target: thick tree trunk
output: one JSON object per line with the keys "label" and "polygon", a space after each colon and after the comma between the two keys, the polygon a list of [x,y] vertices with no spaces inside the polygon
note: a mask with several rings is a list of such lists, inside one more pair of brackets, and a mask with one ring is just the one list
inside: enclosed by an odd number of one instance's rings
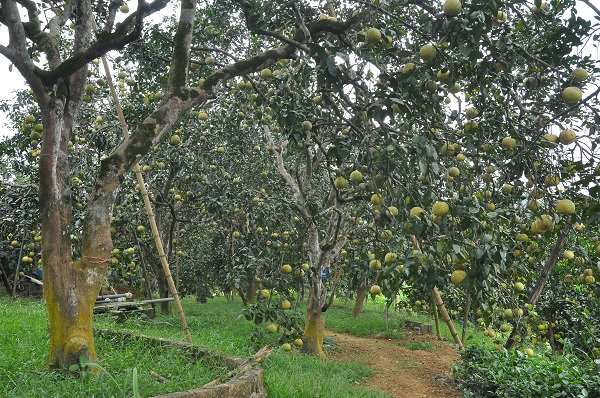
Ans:
{"label": "thick tree trunk", "polygon": [[326,358],[323,348],[324,326],[325,322],[322,313],[322,307],[325,302],[325,288],[320,277],[325,266],[326,256],[323,256],[319,242],[319,233],[315,224],[310,223],[307,230],[307,240],[309,251],[308,253],[311,264],[315,272],[310,283],[307,311],[306,322],[303,339],[304,343],[302,349],[303,351],[322,358]]}
{"label": "thick tree trunk", "polygon": [[46,303],[49,315],[50,337],[50,347],[48,364],[50,368],[67,368],[74,364],[78,364],[81,356],[94,363],[97,359],[94,345],[92,317],[94,304],[99,291],[102,278],[106,271],[106,266],[99,267],[88,262],[70,262],[67,257],[61,262],[56,257],[48,262],[57,263],[58,266],[44,266],[44,288]]}
{"label": "thick tree trunk", "polygon": [[357,317],[363,310],[364,305],[366,296],[368,291],[365,278],[361,278],[359,281],[359,285],[357,289],[357,293],[352,313],[352,317]]}
{"label": "thick tree trunk", "polygon": [[324,327],[325,323],[322,313],[322,294],[323,286],[319,278],[311,282],[311,287],[309,291],[309,301],[307,307],[307,313],[305,329],[303,339],[304,343],[302,349],[303,351],[319,357],[325,360],[326,356],[323,350]]}
{"label": "thick tree trunk", "polygon": [[5,265],[3,260],[6,259],[3,257],[1,258],[0,259],[0,274],[2,277],[3,284],[4,284],[8,294],[11,295],[12,291],[11,283],[5,270],[7,267],[3,266]]}
{"label": "thick tree trunk", "polygon": [[72,208],[69,181],[68,143],[73,118],[64,113],[65,104],[59,100],[52,99],[44,111],[44,137],[40,159],[40,215],[42,227],[42,259],[44,291],[49,317],[50,334],[49,367],[63,369],[79,363],[81,355],[91,361],[96,361],[92,322],[93,307],[103,279],[106,273],[112,244],[109,230],[114,196],[96,196],[95,206],[87,209],[83,240],[82,257],[80,261],[73,261],[71,253],[71,230]]}

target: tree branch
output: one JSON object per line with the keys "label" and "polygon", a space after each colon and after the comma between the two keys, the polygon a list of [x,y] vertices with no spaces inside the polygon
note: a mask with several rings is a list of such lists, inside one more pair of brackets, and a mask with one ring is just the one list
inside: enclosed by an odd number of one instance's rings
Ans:
{"label": "tree branch", "polygon": [[270,146],[274,148],[278,170],[281,175],[284,179],[292,191],[294,199],[301,200],[302,196],[299,185],[296,182],[286,169],[283,161],[283,157],[280,149],[275,147],[273,137],[269,127],[264,124],[263,129],[267,137],[268,142]]}
{"label": "tree branch", "polygon": [[[164,8],[169,2],[169,0],[156,0],[149,4],[139,0],[138,3],[138,10],[126,18],[117,28],[114,33],[101,32],[94,43],[83,51],[75,54],[50,70],[45,70],[35,67],[34,71],[43,81],[45,85],[51,85],[61,78],[67,77],[71,75],[94,59],[99,57],[111,50],[121,49],[141,36],[144,18]],[[84,27],[76,28],[76,33]]]}
{"label": "tree branch", "polygon": [[190,55],[192,36],[194,27],[194,23],[196,4],[195,0],[182,1],[178,27],[173,40],[174,44],[173,53],[170,69],[168,86],[168,90],[175,93],[179,93],[186,85]]}

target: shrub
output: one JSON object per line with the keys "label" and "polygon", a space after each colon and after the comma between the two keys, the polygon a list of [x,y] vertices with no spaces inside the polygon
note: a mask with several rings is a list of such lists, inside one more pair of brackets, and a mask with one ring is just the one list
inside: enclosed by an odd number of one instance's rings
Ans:
{"label": "shrub", "polygon": [[489,351],[480,346],[474,345],[468,347],[462,352],[460,361],[453,368],[457,383],[462,390],[465,397],[480,398],[510,398],[565,397],[600,398],[600,365],[591,361],[584,361],[573,355],[560,356],[539,354],[530,357],[521,351],[513,350]]}

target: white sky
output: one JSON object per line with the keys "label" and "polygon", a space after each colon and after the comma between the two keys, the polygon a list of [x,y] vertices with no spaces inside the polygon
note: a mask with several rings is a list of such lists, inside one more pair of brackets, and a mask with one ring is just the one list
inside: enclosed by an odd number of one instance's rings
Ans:
{"label": "white sky", "polygon": [[[2,55],[0,55],[0,80],[2,87],[0,91],[0,100],[10,100],[15,98],[14,91],[22,89],[26,87],[25,81],[21,76],[19,72],[15,69],[11,72],[9,72],[10,61]],[[13,133],[10,128],[5,127],[6,119],[4,112],[0,112],[0,140],[13,135]],[[5,45],[8,41],[8,31],[3,25],[0,31],[0,42]]]}

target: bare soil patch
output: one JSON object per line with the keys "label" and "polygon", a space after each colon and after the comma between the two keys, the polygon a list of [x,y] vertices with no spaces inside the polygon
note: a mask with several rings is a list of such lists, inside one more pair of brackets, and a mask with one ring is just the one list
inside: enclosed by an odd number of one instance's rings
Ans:
{"label": "bare soil patch", "polygon": [[[433,335],[408,335],[406,339],[393,339],[374,337],[359,337],[341,333],[327,331],[326,335],[340,346],[328,351],[328,357],[334,360],[348,360],[362,363],[374,370],[377,374],[363,382],[360,386],[375,391],[386,392],[394,397],[403,398],[460,398],[460,393],[453,383],[451,368],[458,358],[458,354],[455,348],[448,342],[440,341]],[[411,349],[406,347],[425,346],[430,349]]]}

